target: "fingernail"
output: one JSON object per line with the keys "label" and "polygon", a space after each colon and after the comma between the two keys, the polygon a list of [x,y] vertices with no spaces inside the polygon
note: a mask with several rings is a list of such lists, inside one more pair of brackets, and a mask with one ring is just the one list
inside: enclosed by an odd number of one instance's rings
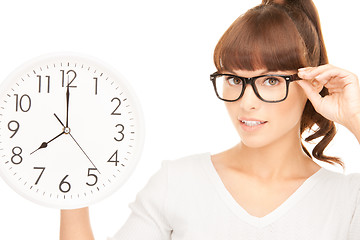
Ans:
{"label": "fingernail", "polygon": [[302,68],[298,69],[298,71],[305,71],[307,69],[305,68]]}
{"label": "fingernail", "polygon": [[305,75],[308,74],[304,71],[300,71],[302,72],[298,72],[298,76],[302,78],[307,76]]}
{"label": "fingernail", "polygon": [[315,80],[312,81],[312,86],[315,87],[317,87],[319,84],[319,82]]}

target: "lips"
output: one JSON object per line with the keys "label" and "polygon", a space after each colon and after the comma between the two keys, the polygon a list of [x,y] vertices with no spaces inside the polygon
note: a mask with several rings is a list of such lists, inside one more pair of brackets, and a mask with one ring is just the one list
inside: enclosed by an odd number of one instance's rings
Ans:
{"label": "lips", "polygon": [[267,121],[253,121],[239,120],[241,128],[244,132],[254,132],[259,130],[264,127],[267,123]]}
{"label": "lips", "polygon": [[256,122],[254,121],[264,123],[268,121],[253,118],[239,117],[238,116],[238,120],[244,122],[245,121],[249,122],[250,121]]}

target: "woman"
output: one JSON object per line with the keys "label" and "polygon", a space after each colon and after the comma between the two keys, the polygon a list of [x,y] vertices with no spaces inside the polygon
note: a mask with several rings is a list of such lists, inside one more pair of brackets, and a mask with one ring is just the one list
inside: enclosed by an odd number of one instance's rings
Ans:
{"label": "woman", "polygon": [[[224,101],[230,117],[241,139],[240,143],[230,149],[214,155],[208,153],[195,155],[174,161],[164,161],[162,167],[152,178],[130,206],[132,213],[126,223],[112,239],[303,239],[360,239],[360,174],[343,175],[323,168],[314,162],[311,155],[302,144],[301,135],[306,130],[314,131],[305,141],[322,137],[311,154],[319,160],[344,166],[339,158],[324,155],[323,151],[336,133],[334,121],[350,129],[360,143],[360,88],[357,76],[347,71],[328,64],[327,56],[316,9],[311,0],[287,1],[263,1],[262,4],[250,10],[236,20],[224,34],[215,49],[214,60],[217,72],[210,76],[217,97]],[[61,228],[60,239],[93,239],[87,208],[75,210],[62,210],[61,215]]]}

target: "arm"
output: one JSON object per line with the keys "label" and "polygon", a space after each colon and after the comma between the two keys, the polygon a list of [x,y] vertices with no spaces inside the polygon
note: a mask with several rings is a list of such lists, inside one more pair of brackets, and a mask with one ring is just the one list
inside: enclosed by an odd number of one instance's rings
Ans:
{"label": "arm", "polygon": [[[349,183],[350,189],[354,192],[349,196],[352,196],[348,199],[353,199],[354,195],[354,199],[353,204],[356,205],[350,209],[354,209],[354,210],[350,224],[349,234],[347,238],[349,240],[354,240],[359,239],[360,233],[360,227],[359,229],[360,223],[360,174],[358,173],[353,173],[349,175],[350,182]],[[350,179],[350,175],[352,175],[351,177]]]}
{"label": "arm", "polygon": [[89,211],[88,207],[85,208],[69,210],[61,210],[60,229],[60,240],[94,240],[94,238],[90,224]]}
{"label": "arm", "polygon": [[116,240],[171,240],[172,227],[168,221],[167,213],[169,209],[167,203],[169,191],[168,165],[169,161],[163,161],[161,169],[151,177],[146,185],[136,196],[136,200],[128,205],[132,211],[132,212],[125,223],[116,233],[111,239]]}
{"label": "arm", "polygon": [[351,123],[347,128],[354,134],[357,139],[360,145],[360,114],[355,117],[351,119]]}

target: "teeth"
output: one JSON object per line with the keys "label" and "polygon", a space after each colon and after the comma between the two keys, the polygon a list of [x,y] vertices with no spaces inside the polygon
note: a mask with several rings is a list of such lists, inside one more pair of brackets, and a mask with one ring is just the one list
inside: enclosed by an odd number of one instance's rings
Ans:
{"label": "teeth", "polygon": [[255,126],[261,124],[266,122],[256,121],[246,121],[242,120],[243,123],[248,126]]}

